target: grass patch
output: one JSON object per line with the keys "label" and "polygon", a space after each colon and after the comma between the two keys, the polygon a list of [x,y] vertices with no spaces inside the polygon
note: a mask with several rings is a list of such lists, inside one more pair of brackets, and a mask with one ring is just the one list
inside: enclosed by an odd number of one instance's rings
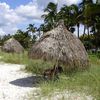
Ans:
{"label": "grass patch", "polygon": [[[41,87],[42,95],[49,95],[47,94],[52,93],[57,90],[57,91],[72,90],[70,91],[82,92],[87,93],[85,94],[90,95],[95,96],[93,97],[97,99],[95,100],[100,100],[100,60],[97,55],[89,55],[89,57],[91,65],[90,69],[82,72],[76,72],[71,74],[61,75],[60,74],[60,79],[55,81],[43,81],[38,84]],[[45,62],[41,60],[30,60],[27,55],[27,52],[26,52],[23,54],[11,54],[0,52],[0,56],[2,56],[2,59],[1,60],[6,62],[8,63],[25,64],[26,66],[26,70],[33,73],[38,74],[42,73],[44,69],[48,68],[53,66],[53,64],[49,62]]]}
{"label": "grass patch", "polygon": [[7,63],[20,64],[27,64],[29,61],[27,54],[27,52],[21,53],[23,54],[10,53],[0,52],[1,59],[0,60],[6,62]]}
{"label": "grass patch", "polygon": [[52,63],[43,61],[44,60],[30,60],[26,65],[26,70],[33,73],[38,74],[44,73],[43,72],[46,68],[50,68],[54,65]]}
{"label": "grass patch", "polygon": [[57,90],[60,91],[69,90],[70,92],[70,90],[74,92],[75,91],[79,92],[86,93],[86,95],[91,95],[95,98],[97,99],[95,100],[100,100],[100,76],[99,78],[100,74],[100,60],[96,57],[98,56],[92,55],[89,56],[91,65],[90,69],[83,72],[78,72],[68,75],[70,74],[66,75],[61,75],[59,80],[55,81],[44,82],[44,80],[40,85],[40,86],[42,89],[42,94],[45,95],[49,95],[49,93],[52,93]]}
{"label": "grass patch", "polygon": [[31,72],[35,74],[40,74],[45,70],[43,69],[50,68],[54,65],[50,62],[46,62],[42,60],[33,60],[28,58],[28,54],[29,53],[25,52],[21,54],[11,53],[0,52],[1,59],[0,60],[6,62],[7,63],[18,64],[22,64],[26,65],[26,66],[25,70],[29,72]]}

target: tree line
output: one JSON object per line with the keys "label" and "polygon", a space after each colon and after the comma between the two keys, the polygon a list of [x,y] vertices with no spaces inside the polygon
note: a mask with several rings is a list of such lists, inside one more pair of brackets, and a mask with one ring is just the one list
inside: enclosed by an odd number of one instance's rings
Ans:
{"label": "tree line", "polygon": [[27,31],[23,31],[19,29],[20,30],[16,30],[18,31],[13,35],[10,34],[2,36],[1,38],[0,36],[0,45],[3,45],[5,41],[13,37],[14,38],[19,41],[22,46],[27,49],[31,47],[34,42],[35,44],[36,38],[37,40],[37,35],[34,34],[35,31],[36,33],[37,28],[33,25],[35,24],[29,24],[26,30]]}
{"label": "tree line", "polygon": [[[41,30],[45,35],[45,31],[46,32],[56,27],[59,21],[62,20],[63,20],[65,25],[67,29],[73,33],[74,33],[76,29],[75,26],[77,27],[77,37],[81,39],[84,44],[88,49],[94,47],[98,48],[99,46],[100,48],[100,37],[99,39],[100,33],[100,5],[99,0],[96,0],[95,4],[93,1],[94,0],[82,0],[82,2],[80,4],[76,5],[74,4],[69,6],[65,5],[62,6],[58,12],[57,8],[58,10],[58,4],[51,2],[50,2],[44,10],[45,14],[41,16],[44,20],[44,23],[39,26],[41,27],[37,28],[33,25],[35,24],[29,24],[26,31],[18,30],[15,35],[12,36],[19,41],[25,48],[27,48],[31,46],[31,44],[35,43],[37,36],[40,37],[41,33]],[[11,37],[11,35],[6,35],[2,38],[0,38],[0,44],[2,44],[6,39]],[[80,30],[80,25],[82,25],[84,26],[84,30],[83,33]],[[33,34],[37,32],[39,34]],[[80,34],[84,34],[81,37]],[[90,34],[91,32],[92,34],[92,35]]]}

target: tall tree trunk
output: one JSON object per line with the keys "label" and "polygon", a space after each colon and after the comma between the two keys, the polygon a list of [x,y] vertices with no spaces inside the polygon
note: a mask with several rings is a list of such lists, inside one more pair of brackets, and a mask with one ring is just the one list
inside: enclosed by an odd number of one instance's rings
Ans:
{"label": "tall tree trunk", "polygon": [[[87,27],[88,38],[88,42],[90,42],[90,38],[89,31],[89,27]],[[88,50],[91,48],[89,44],[88,46]]]}
{"label": "tall tree trunk", "polygon": [[84,25],[83,37],[84,39],[86,28],[86,26]]}
{"label": "tall tree trunk", "polygon": [[99,0],[96,0],[96,4],[99,3]]}
{"label": "tall tree trunk", "polygon": [[87,28],[88,34],[88,40],[90,38],[89,35],[89,27]]}
{"label": "tall tree trunk", "polygon": [[97,48],[97,42],[96,31],[96,25],[94,23],[94,29],[93,33],[95,41],[95,45],[96,47],[94,48]]}
{"label": "tall tree trunk", "polygon": [[40,29],[38,32],[39,39],[41,35]]}
{"label": "tall tree trunk", "polygon": [[79,24],[78,22],[77,27],[78,32],[77,35],[79,39]]}

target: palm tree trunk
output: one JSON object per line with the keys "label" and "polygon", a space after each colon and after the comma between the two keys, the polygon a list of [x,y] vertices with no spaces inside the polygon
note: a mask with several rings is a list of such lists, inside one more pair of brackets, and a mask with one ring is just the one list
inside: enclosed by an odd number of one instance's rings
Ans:
{"label": "palm tree trunk", "polygon": [[79,22],[77,25],[78,35],[77,33],[79,39]]}
{"label": "palm tree trunk", "polygon": [[38,32],[39,39],[41,35],[40,29]]}
{"label": "palm tree trunk", "polygon": [[96,4],[99,3],[99,0],[96,0]]}
{"label": "palm tree trunk", "polygon": [[87,28],[88,32],[88,40],[89,38],[89,27]]}
{"label": "palm tree trunk", "polygon": [[[88,42],[90,42],[90,38],[89,31],[89,27],[87,27],[88,35]],[[88,49],[90,49],[90,45],[89,44]]]}
{"label": "palm tree trunk", "polygon": [[84,25],[83,37],[84,39],[85,34],[86,26]]}
{"label": "palm tree trunk", "polygon": [[93,36],[94,34],[95,45],[97,49],[97,41],[95,33],[96,35],[96,27],[95,23],[93,27],[94,27]]}

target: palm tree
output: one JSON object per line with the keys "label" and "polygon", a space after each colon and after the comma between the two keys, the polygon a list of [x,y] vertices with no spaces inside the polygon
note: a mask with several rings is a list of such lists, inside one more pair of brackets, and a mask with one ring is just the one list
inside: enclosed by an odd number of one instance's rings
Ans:
{"label": "palm tree", "polygon": [[100,4],[100,1],[98,0],[96,0],[96,4]]}
{"label": "palm tree", "polygon": [[68,30],[72,32],[76,31],[74,30],[76,29],[72,27],[76,25],[77,25],[78,31],[78,38],[79,36],[79,26],[80,26],[79,22],[79,18],[77,18],[80,12],[79,11],[78,6],[73,4],[74,5],[69,6],[65,5],[61,8],[58,14],[58,18],[59,20],[62,19],[64,20],[64,23]]}
{"label": "palm tree", "polygon": [[45,30],[45,28],[44,24],[41,24],[39,28],[37,30],[39,34],[38,33],[39,38],[41,35],[41,31],[42,31],[44,35]]}
{"label": "palm tree", "polygon": [[41,16],[44,18],[45,25],[50,26],[49,28],[53,29],[55,27],[57,20],[57,16],[56,18],[57,14],[57,4],[50,2],[44,10],[45,13],[47,13]]}
{"label": "palm tree", "polygon": [[100,5],[98,1],[100,0],[97,0],[95,4],[91,1],[93,0],[82,0],[84,1],[83,4],[84,4],[83,7],[82,11],[83,13],[82,12],[83,19],[83,21],[82,19],[85,28],[87,28],[88,34],[88,39],[90,39],[89,37],[90,35],[89,34],[90,30],[89,32],[89,27],[92,28],[92,32],[93,32],[95,39],[95,44],[97,49],[100,43],[100,39],[97,37],[100,37],[100,23],[99,25],[100,21],[100,12],[99,8],[100,10]]}
{"label": "palm tree", "polygon": [[72,19],[74,24],[72,24],[77,26],[77,35],[79,39],[79,32],[80,22],[80,18],[77,16],[79,16],[81,12],[79,10],[78,6],[73,4],[72,6],[71,4],[71,10],[73,13],[72,17],[74,18]]}
{"label": "palm tree", "polygon": [[70,6],[64,5],[60,10],[58,13],[58,17],[57,15],[58,20],[63,20],[65,25],[69,31],[72,27],[70,26],[73,26],[74,22],[73,24],[74,21],[72,21],[73,17],[73,13],[72,15],[71,10],[72,8]]}
{"label": "palm tree", "polygon": [[90,8],[92,4],[93,6],[93,1],[91,0],[83,0],[81,4],[80,2],[80,11],[82,12],[80,16],[81,16],[82,19],[81,22],[84,26],[84,30],[83,37],[85,35],[85,31],[87,28],[88,32],[88,39],[89,37],[89,28],[92,24],[92,20],[90,19],[92,19],[91,15],[91,11]]}
{"label": "palm tree", "polygon": [[31,42],[34,43],[35,42],[37,37],[36,38],[36,34],[34,34],[37,30],[37,28],[33,25],[35,24],[29,24],[27,28],[27,29],[26,33],[29,34],[31,34]]}
{"label": "palm tree", "polygon": [[97,16],[99,16],[100,18],[100,9],[99,11],[100,7],[100,4],[98,2],[98,0],[96,4],[93,3],[93,1],[90,5],[89,3],[85,9],[84,14],[88,20],[87,19],[87,24],[88,28],[90,26],[94,26],[96,25],[93,25],[98,23],[97,18],[98,20]]}
{"label": "palm tree", "polygon": [[37,29],[34,25],[35,24],[29,24],[27,28],[27,32],[31,32],[33,37],[34,34],[32,33],[36,32],[36,28]]}

